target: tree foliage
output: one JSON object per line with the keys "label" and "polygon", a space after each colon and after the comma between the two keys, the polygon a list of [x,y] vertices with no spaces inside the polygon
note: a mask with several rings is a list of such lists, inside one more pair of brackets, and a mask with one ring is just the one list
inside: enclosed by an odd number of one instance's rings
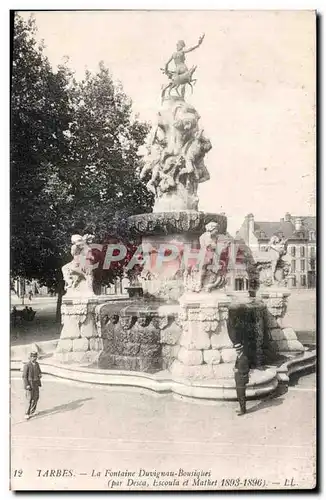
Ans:
{"label": "tree foliage", "polygon": [[[101,62],[97,74],[86,73],[82,82],[76,81],[66,64],[54,70],[44,54],[44,46],[35,42],[36,26],[32,18],[27,22],[15,15],[12,62],[11,125],[11,257],[12,276],[38,279],[42,283],[52,287],[61,280],[61,266],[69,259],[70,236],[75,233],[94,233],[98,243],[108,242],[112,238],[128,240],[126,221],[128,215],[150,211],[153,201],[137,174],[140,167],[140,161],[137,152],[148,131],[147,125],[133,118],[131,101],[124,93],[121,84],[115,83],[109,71]],[[117,266],[109,272],[97,272],[98,280],[110,281],[115,273],[120,273],[121,269]]]}

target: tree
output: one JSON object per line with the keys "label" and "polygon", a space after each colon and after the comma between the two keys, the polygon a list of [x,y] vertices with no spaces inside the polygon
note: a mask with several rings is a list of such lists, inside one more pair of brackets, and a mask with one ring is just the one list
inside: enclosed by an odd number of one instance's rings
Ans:
{"label": "tree", "polygon": [[16,14],[15,19],[12,52],[11,132],[11,261],[12,275],[27,278],[36,278],[44,284],[52,284],[57,280],[56,273],[59,263],[59,257],[53,232],[55,224],[55,217],[46,195],[46,187],[52,174],[51,168],[60,168],[69,150],[69,142],[65,134],[71,119],[68,89],[71,74],[66,67],[60,67],[53,73],[49,62],[43,53],[43,44],[37,44],[34,38],[36,31],[35,21],[31,18],[26,22]]}
{"label": "tree", "polygon": [[[67,233],[93,233],[98,243],[106,243],[122,241],[129,247],[133,248],[133,241],[127,229],[127,219],[128,215],[151,211],[153,198],[139,178],[139,172],[141,165],[137,152],[148,132],[148,125],[132,119],[132,109],[131,102],[124,93],[121,85],[114,83],[108,69],[100,62],[98,73],[94,75],[87,71],[83,82],[73,81],[70,91],[71,105],[73,109],[73,120],[69,125],[70,151],[68,168],[60,168],[52,182],[49,194],[58,216],[57,227],[62,226],[67,238]],[[95,274],[97,291],[102,283],[110,283],[116,275],[121,275],[123,270],[122,263],[118,263],[105,272],[102,267],[105,253],[105,246],[100,257],[100,265]],[[60,200],[62,193],[62,186],[66,186],[65,203]]]}
{"label": "tree", "polygon": [[[61,266],[69,260],[69,242],[71,234],[90,232],[95,233],[97,243],[108,242],[110,237],[129,239],[125,221],[128,215],[150,211],[153,200],[138,176],[140,162],[137,151],[148,131],[147,125],[132,118],[132,104],[123,91],[121,84],[115,84],[108,70],[101,63],[97,75],[87,72],[82,82],[76,82],[67,66],[61,66],[54,72],[43,52],[44,47],[35,41],[36,26],[32,19],[26,22],[16,15],[13,45],[12,70],[11,173],[11,215],[12,253],[11,257],[12,275],[38,279],[43,285],[57,286],[59,291],[58,310],[60,305],[62,286]],[[107,272],[97,271],[97,282],[110,281],[115,273],[121,273],[121,269],[117,267]]]}

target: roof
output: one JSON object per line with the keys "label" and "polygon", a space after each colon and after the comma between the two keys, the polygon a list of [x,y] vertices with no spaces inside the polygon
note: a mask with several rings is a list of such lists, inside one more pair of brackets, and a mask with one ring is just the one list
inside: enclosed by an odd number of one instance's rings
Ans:
{"label": "roof", "polygon": [[[282,232],[285,238],[291,238],[293,234],[294,230],[294,225],[290,222],[258,222],[258,221],[254,223],[254,231],[256,236],[261,239],[270,239],[275,233]],[[264,235],[260,234],[264,232]]]}
{"label": "roof", "polygon": [[[265,240],[269,240],[274,234],[281,233],[287,239],[301,240],[309,238],[309,231],[312,230],[316,231],[316,217],[296,216],[291,216],[290,221],[281,220],[276,222],[265,221],[261,221],[254,222],[254,230],[255,236],[259,239]],[[295,219],[300,217],[303,221],[303,229],[299,231],[295,231]]]}
{"label": "roof", "polygon": [[309,230],[313,230],[316,231],[316,217],[314,216],[292,216],[291,218],[294,222],[296,218],[301,218],[303,221],[304,226]]}

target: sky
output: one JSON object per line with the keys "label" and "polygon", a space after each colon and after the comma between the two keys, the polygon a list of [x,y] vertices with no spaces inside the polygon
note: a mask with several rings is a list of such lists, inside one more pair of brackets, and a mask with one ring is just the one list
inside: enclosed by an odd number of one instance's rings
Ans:
{"label": "sky", "polygon": [[[76,71],[76,78],[82,78],[86,69],[95,72],[101,60],[111,71],[114,79],[122,81],[125,92],[133,99],[133,108],[140,118],[154,123],[160,104],[160,90],[166,79],[159,70],[171,56],[179,39],[183,39],[188,46],[196,45],[199,35],[206,33],[201,47],[187,55],[187,66],[197,65],[196,76],[197,80],[193,94],[187,93],[187,100],[195,106],[201,117],[200,124],[214,146],[204,159],[212,179],[199,187],[199,209],[211,212],[224,212],[228,218],[228,229],[233,235],[240,226],[246,214],[253,213],[256,220],[279,220],[287,212],[296,215],[315,215],[315,19],[313,11],[237,11],[80,11],[34,12],[39,36],[46,45],[45,53],[54,67],[63,62],[65,56],[69,56],[69,66]],[[23,12],[24,17],[29,18],[30,12]]]}

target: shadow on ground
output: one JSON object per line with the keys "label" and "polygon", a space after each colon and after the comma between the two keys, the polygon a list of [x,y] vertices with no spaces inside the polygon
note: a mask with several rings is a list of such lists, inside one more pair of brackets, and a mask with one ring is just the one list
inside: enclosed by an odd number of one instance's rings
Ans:
{"label": "shadow on ground", "polygon": [[310,367],[298,373],[294,373],[291,377],[289,383],[289,387],[294,387],[299,384],[300,380],[306,376],[307,375],[315,373],[315,377],[316,375],[316,371],[315,367]]}
{"label": "shadow on ground", "polygon": [[87,401],[94,399],[90,397],[89,398],[85,398],[76,400],[66,404],[59,405],[49,409],[38,412],[38,414],[32,419],[35,420],[41,418],[48,415],[52,415],[58,413],[75,410],[83,406],[83,403]]}
{"label": "shadow on ground", "polygon": [[253,413],[264,409],[270,407],[274,407],[283,404],[283,398],[279,398],[287,392],[287,388],[283,387],[282,388],[278,390],[280,391],[274,393],[269,396],[266,397],[260,401],[254,406],[250,408],[247,409],[247,413]]}
{"label": "shadow on ground", "polygon": [[[288,392],[288,388],[286,384],[279,383],[275,390],[270,394],[262,398],[256,405],[252,407],[247,409],[247,413],[253,413],[257,411],[262,410],[269,407],[273,407],[281,405],[283,401],[282,395],[283,396]],[[251,400],[254,401],[256,400]]]}

